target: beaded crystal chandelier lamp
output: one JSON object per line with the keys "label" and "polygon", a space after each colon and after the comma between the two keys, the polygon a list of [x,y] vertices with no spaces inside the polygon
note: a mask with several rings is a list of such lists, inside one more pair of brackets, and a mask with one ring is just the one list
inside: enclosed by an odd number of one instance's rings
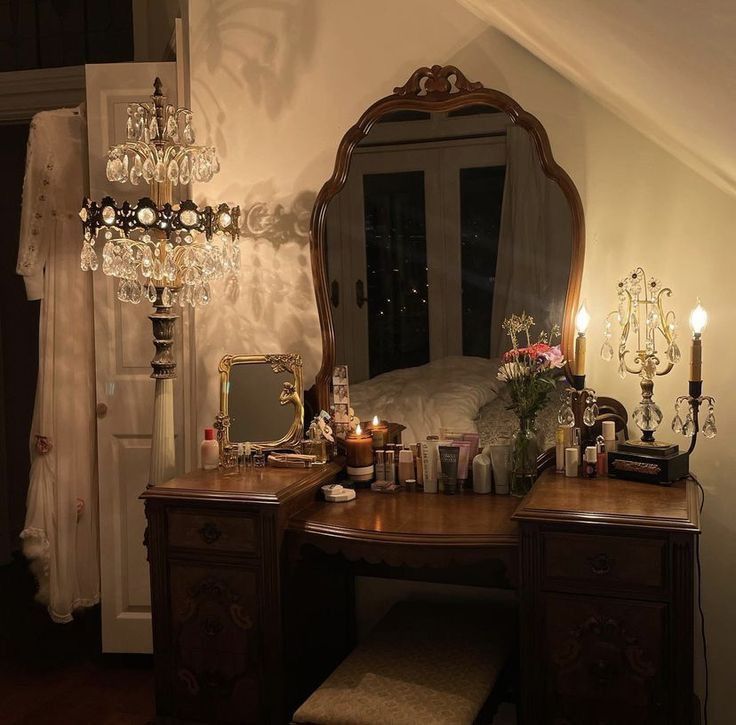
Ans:
{"label": "beaded crystal chandelier lamp", "polygon": [[[642,432],[642,443],[653,444],[654,434],[663,418],[662,411],[653,399],[654,377],[668,374],[681,357],[677,339],[677,326],[674,312],[666,309],[666,301],[671,295],[671,289],[663,286],[656,278],[648,276],[641,267],[637,267],[617,284],[618,307],[606,317],[601,357],[608,362],[614,358],[614,349],[611,342],[613,324],[617,323],[620,328],[620,336],[617,352],[619,376],[623,379],[628,373],[639,377],[642,394],[642,399],[633,411],[633,419]],[[663,355],[657,348],[664,346]]]}
{"label": "beaded crystal chandelier lamp", "polygon": [[156,385],[149,485],[160,483],[175,474],[173,386],[176,365],[172,350],[176,315],[171,312],[174,305],[198,307],[206,305],[211,297],[211,281],[237,277],[240,268],[239,229],[240,209],[226,204],[201,207],[189,199],[174,205],[172,197],[173,186],[187,186],[192,181],[207,182],[220,168],[214,147],[195,146],[191,110],[167,104],[160,79],[156,78],[151,103],[133,103],[128,106],[127,141],[110,147],[106,168],[108,181],[134,185],[149,184],[150,194],[133,203],[124,202],[119,206],[112,197],[104,197],[100,203],[85,198],[80,214],[84,235],[81,254],[81,269],[96,270],[99,265],[97,242],[102,242],[102,269],[105,274],[118,279],[117,297],[122,302],[133,304],[146,300],[155,307],[151,316],[156,352],[151,364]]}

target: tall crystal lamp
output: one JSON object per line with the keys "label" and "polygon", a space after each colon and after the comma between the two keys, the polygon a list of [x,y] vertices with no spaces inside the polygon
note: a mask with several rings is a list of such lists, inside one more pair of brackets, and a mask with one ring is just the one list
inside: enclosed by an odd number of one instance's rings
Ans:
{"label": "tall crystal lamp", "polygon": [[80,214],[84,235],[81,254],[81,270],[95,270],[100,266],[96,242],[103,240],[102,269],[105,274],[118,279],[117,297],[122,302],[135,305],[146,299],[155,309],[149,317],[153,327],[155,354],[151,363],[155,393],[149,486],[167,480],[175,474],[173,381],[176,367],[172,349],[177,315],[172,312],[173,305],[200,307],[206,305],[211,297],[211,281],[223,278],[236,278],[240,269],[239,226],[240,209],[226,204],[200,207],[189,199],[173,204],[173,186],[187,186],[191,181],[207,182],[220,168],[214,147],[195,146],[191,110],[167,104],[160,79],[156,78],[151,102],[133,103],[127,109],[127,141],[109,148],[106,170],[110,182],[150,185],[150,194],[133,203],[124,202],[119,206],[112,197],[104,197],[100,203],[85,198]]}

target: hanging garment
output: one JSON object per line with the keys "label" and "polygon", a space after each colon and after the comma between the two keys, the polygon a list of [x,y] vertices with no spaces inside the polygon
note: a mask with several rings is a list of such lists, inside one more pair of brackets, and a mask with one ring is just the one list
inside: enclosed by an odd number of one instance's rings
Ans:
{"label": "hanging garment", "polygon": [[85,120],[79,109],[64,109],[38,113],[31,123],[27,155],[17,272],[24,276],[28,300],[41,299],[39,342],[39,368],[31,437],[31,466],[25,527],[21,535],[25,555],[32,560],[32,568],[39,582],[38,600],[46,604],[50,615],[55,622],[71,622],[73,610],[99,602],[99,569],[95,418],[95,385],[92,283],[91,275],[82,273],[79,260],[81,227],[78,212],[84,192]]}

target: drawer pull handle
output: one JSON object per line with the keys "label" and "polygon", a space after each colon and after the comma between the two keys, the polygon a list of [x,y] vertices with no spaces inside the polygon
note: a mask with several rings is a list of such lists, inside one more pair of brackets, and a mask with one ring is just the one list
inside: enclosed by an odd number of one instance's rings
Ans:
{"label": "drawer pull handle", "polygon": [[206,522],[198,531],[198,532],[205,543],[209,544],[213,544],[221,537],[222,533],[220,529],[212,522]]}
{"label": "drawer pull handle", "polygon": [[588,559],[592,573],[598,576],[601,576],[609,574],[614,564],[614,561],[608,557],[608,555],[604,553],[600,553]]}

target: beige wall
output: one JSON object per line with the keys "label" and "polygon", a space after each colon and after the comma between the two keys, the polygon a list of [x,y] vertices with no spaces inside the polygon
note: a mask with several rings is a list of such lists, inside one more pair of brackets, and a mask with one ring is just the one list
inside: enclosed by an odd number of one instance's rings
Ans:
{"label": "beige wall", "polygon": [[[459,66],[470,79],[507,92],[541,120],[549,133],[553,152],[579,188],[586,213],[587,243],[583,291],[593,317],[590,348],[599,349],[603,315],[615,305],[615,281],[640,263],[674,288],[673,306],[681,322],[682,348],[687,349],[687,314],[698,294],[712,317],[704,339],[706,390],[719,398],[719,438],[700,441],[694,463],[707,491],[703,535],[704,601],[708,622],[712,680],[712,720],[716,725],[728,723],[732,662],[736,638],[729,616],[736,596],[734,519],[736,491],[728,473],[734,464],[732,392],[729,383],[731,361],[716,365],[730,350],[726,335],[733,332],[733,315],[727,294],[734,288],[736,200],[706,181],[601,106],[534,57],[451,0],[291,0],[273,9],[233,8],[233,3],[191,0],[192,96],[200,136],[218,145],[223,171],[198,193],[247,205],[258,199],[289,204],[300,192],[316,192],[330,174],[339,138],[369,104],[401,83],[420,65],[451,62]],[[235,305],[224,305],[222,296],[197,318],[200,427],[211,421],[217,406],[216,365],[222,353],[300,350],[305,356],[307,381],[316,369],[321,351],[306,246],[296,239],[277,245],[265,240],[245,241],[241,296]],[[636,400],[636,380],[617,378],[614,366],[590,354],[589,381],[601,394],[615,396],[629,405]],[[687,361],[656,385],[655,396],[671,420],[673,396],[686,391]]]}

